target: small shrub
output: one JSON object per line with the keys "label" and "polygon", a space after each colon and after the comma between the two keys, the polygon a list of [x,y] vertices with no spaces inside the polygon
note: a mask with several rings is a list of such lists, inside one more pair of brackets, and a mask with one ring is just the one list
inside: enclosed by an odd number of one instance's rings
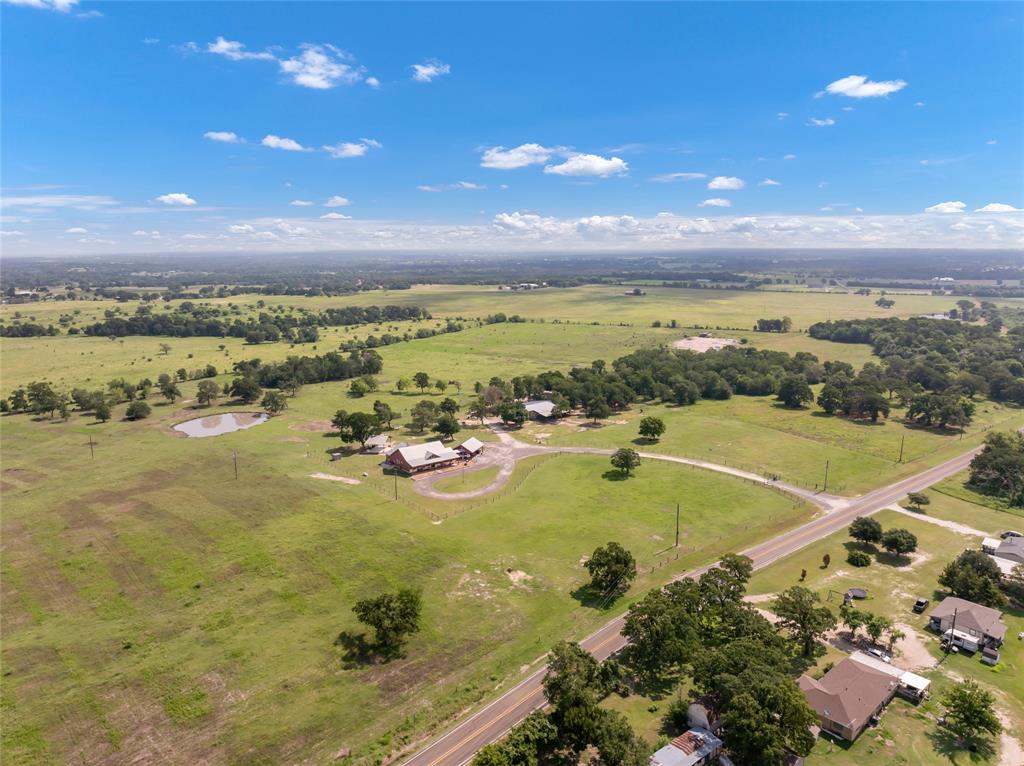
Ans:
{"label": "small shrub", "polygon": [[857,567],[865,567],[871,565],[871,557],[866,553],[862,551],[858,551],[854,550],[849,553],[847,561],[850,564]]}

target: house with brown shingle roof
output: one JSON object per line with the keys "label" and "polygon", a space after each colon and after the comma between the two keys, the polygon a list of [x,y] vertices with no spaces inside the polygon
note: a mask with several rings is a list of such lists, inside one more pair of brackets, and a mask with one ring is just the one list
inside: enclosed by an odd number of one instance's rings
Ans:
{"label": "house with brown shingle roof", "polygon": [[858,737],[873,718],[879,715],[896,693],[899,680],[889,674],[846,658],[837,664],[819,680],[803,674],[798,683],[810,707],[818,714],[823,730],[852,742]]}

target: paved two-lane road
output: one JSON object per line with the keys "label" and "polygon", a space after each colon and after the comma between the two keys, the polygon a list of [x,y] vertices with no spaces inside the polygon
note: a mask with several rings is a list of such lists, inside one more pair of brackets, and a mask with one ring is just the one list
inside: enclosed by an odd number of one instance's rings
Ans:
{"label": "paved two-lane road", "polygon": [[[530,713],[546,704],[541,684],[547,668],[541,668],[486,707],[472,715],[404,762],[404,766],[462,766],[482,747],[501,738],[507,731]],[[755,569],[760,569],[845,527],[856,517],[870,515],[896,502],[910,492],[920,491],[945,478],[965,469],[975,454],[980,451],[979,447],[920,473],[834,507],[823,516],[742,552],[751,558]],[[579,643],[599,659],[604,659],[624,647],[627,641],[621,634],[624,616],[619,616]],[[710,567],[704,567],[682,576],[696,576]]]}

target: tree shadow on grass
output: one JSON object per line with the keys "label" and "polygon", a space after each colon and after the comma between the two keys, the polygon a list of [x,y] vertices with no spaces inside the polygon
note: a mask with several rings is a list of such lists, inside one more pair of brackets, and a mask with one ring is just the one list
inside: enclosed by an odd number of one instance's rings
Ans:
{"label": "tree shadow on grass", "polygon": [[935,751],[943,756],[953,763],[958,763],[960,755],[966,756],[969,762],[974,763],[988,762],[995,756],[995,747],[993,741],[988,738],[973,738],[962,742],[949,730],[941,728],[936,728],[929,731],[926,735]]}
{"label": "tree shadow on grass", "polygon": [[342,631],[334,641],[334,645],[342,648],[342,666],[346,669],[352,669],[377,664],[383,664],[402,656],[400,649],[395,649],[381,646],[375,642],[368,641],[365,633],[358,634],[348,631]]}
{"label": "tree shadow on grass", "polygon": [[651,446],[657,444],[659,441],[659,439],[646,437],[637,437],[632,440],[632,443],[638,446]]}
{"label": "tree shadow on grass", "polygon": [[602,478],[608,481],[623,481],[631,477],[630,476],[617,469],[611,469],[602,473]]}
{"label": "tree shadow on grass", "polygon": [[843,543],[843,547],[849,552],[857,551],[866,553],[873,556],[879,552],[875,545],[865,542],[851,540]]}
{"label": "tree shadow on grass", "polygon": [[618,599],[621,594],[617,592],[610,593],[596,589],[589,582],[578,587],[569,594],[582,606],[603,611],[609,609]]}
{"label": "tree shadow on grass", "polygon": [[881,564],[898,568],[909,566],[912,562],[911,557],[907,555],[888,552],[889,551],[879,551],[875,557],[877,562]]}

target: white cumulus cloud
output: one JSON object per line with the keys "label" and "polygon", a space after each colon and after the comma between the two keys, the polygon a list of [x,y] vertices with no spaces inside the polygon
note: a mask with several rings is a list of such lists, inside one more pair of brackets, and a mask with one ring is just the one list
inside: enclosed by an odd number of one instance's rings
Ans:
{"label": "white cumulus cloud", "polygon": [[2,0],[6,4],[33,8],[43,10],[50,10],[65,13],[69,12],[77,5],[79,0]]}
{"label": "white cumulus cloud", "polygon": [[336,212],[332,212],[320,216],[321,219],[328,220],[347,220],[351,219],[351,216]]}
{"label": "white cumulus cloud", "polygon": [[449,65],[435,59],[431,59],[419,64],[415,64],[410,67],[413,71],[412,80],[419,82],[428,83],[437,77],[449,74],[452,71]]}
{"label": "white cumulus cloud", "polygon": [[300,46],[302,53],[295,57],[279,60],[279,65],[282,72],[288,74],[295,84],[312,89],[329,89],[341,84],[353,84],[362,78],[362,70],[345,62],[351,58],[349,54],[333,46],[305,43]]}
{"label": "white cumulus cloud", "polygon": [[301,207],[307,207],[312,206],[316,203],[306,200],[297,199],[293,200],[289,203],[290,206]]}
{"label": "white cumulus cloud", "polygon": [[1002,203],[989,203],[984,206],[975,210],[974,212],[987,213],[1024,212],[1020,209],[1008,204]]}
{"label": "white cumulus cloud", "polygon": [[552,148],[548,148],[536,143],[526,143],[510,149],[503,146],[497,146],[486,149],[482,154],[481,163],[482,167],[505,170],[514,169],[547,162],[559,150]]}
{"label": "white cumulus cloud", "polygon": [[72,227],[65,229],[64,233],[71,234],[78,234],[80,235],[89,233],[87,229],[82,227]]}
{"label": "white cumulus cloud", "polygon": [[267,51],[259,52],[247,51],[245,45],[240,42],[227,40],[223,36],[218,36],[215,41],[208,44],[206,49],[208,53],[221,55],[233,61],[248,60],[275,60],[275,56],[271,53]]}
{"label": "white cumulus cloud", "polygon": [[710,198],[699,203],[698,207],[719,207],[726,208],[731,207],[731,200],[720,198]]}
{"label": "white cumulus cloud", "polygon": [[831,126],[837,124],[833,118],[829,117],[822,119],[811,117],[807,124],[810,126],[818,127],[822,127]]}
{"label": "white cumulus cloud", "polygon": [[236,133],[228,131],[209,131],[203,134],[205,138],[211,141],[229,143],[240,143],[245,142]]}
{"label": "white cumulus cloud", "polygon": [[323,204],[327,207],[339,207],[351,205],[351,201],[347,198],[337,195],[333,195]]}
{"label": "white cumulus cloud", "polygon": [[335,159],[360,157],[364,155],[372,148],[381,148],[381,143],[373,139],[367,139],[363,138],[356,142],[342,142],[332,145],[324,145],[322,149]]}
{"label": "white cumulus cloud", "polygon": [[707,185],[708,190],[738,190],[745,188],[745,182],[741,179],[737,177],[717,176],[712,179]]}
{"label": "white cumulus cloud", "polygon": [[862,75],[851,75],[835,81],[826,86],[825,92],[834,95],[843,95],[848,97],[857,98],[883,97],[899,91],[906,87],[907,83],[902,80],[880,81],[872,81]]}
{"label": "white cumulus cloud", "polygon": [[194,206],[198,203],[187,194],[178,192],[179,193],[170,193],[162,195],[156,198],[159,202],[167,205],[176,206]]}
{"label": "white cumulus cloud", "polygon": [[959,213],[964,211],[966,207],[965,203],[961,201],[948,201],[939,203],[926,208],[925,213]]}
{"label": "white cumulus cloud", "polygon": [[285,151],[302,152],[309,150],[293,139],[281,137],[272,134],[268,134],[261,140],[261,144],[269,148],[285,150]]}
{"label": "white cumulus cloud", "polygon": [[612,175],[620,175],[628,172],[628,163],[618,157],[607,158],[592,154],[576,154],[569,157],[561,164],[545,166],[544,173],[566,176],[593,176],[606,177]]}
{"label": "white cumulus cloud", "polygon": [[780,182],[771,178],[766,178],[759,182],[759,186],[765,187],[772,186],[780,186],[781,184]]}

